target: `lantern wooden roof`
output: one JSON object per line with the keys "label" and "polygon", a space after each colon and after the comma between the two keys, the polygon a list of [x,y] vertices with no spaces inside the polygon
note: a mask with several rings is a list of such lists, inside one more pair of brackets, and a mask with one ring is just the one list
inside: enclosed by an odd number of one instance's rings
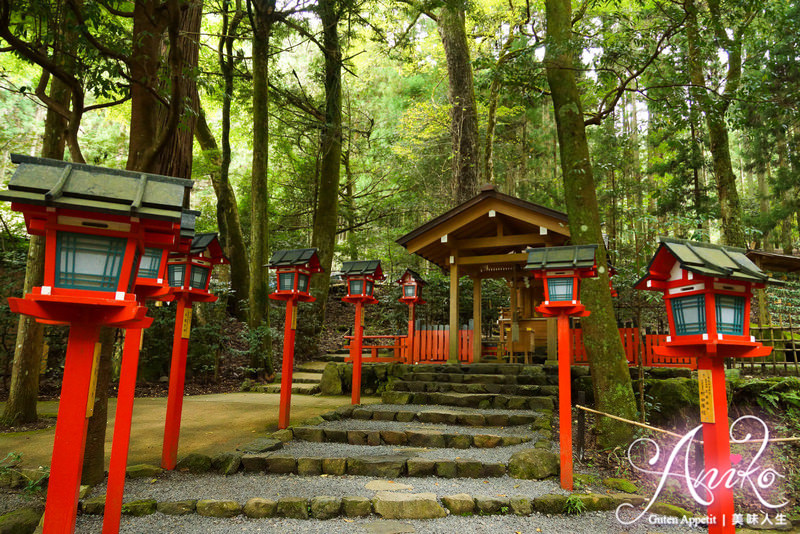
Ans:
{"label": "lantern wooden roof", "polygon": [[417,272],[409,268],[407,268],[403,274],[395,283],[402,284],[408,277],[419,285],[426,285],[427,283]]}
{"label": "lantern wooden roof", "polygon": [[351,261],[343,262],[341,271],[343,276],[371,275],[375,280],[381,280],[384,278],[381,265],[380,260],[363,260],[361,261]]}
{"label": "lantern wooden roof", "polygon": [[272,268],[287,267],[298,267],[307,265],[311,272],[324,272],[319,262],[316,248],[308,248],[306,249],[285,249],[274,252],[269,261],[268,267]]}
{"label": "lantern wooden roof", "polygon": [[563,245],[570,237],[566,214],[517,198],[496,191],[491,184],[483,187],[478,195],[401,237],[396,241],[410,252],[417,254],[436,264],[444,270],[449,271],[452,264],[459,265],[458,274],[494,278],[511,275],[515,269],[525,264],[528,255],[525,251],[528,247],[537,246]]}
{"label": "lantern wooden roof", "polygon": [[634,287],[638,289],[653,289],[647,287],[647,280],[664,281],[674,277],[673,269],[677,265],[682,269],[701,276],[762,284],[780,282],[771,278],[749,259],[747,258],[745,249],[691,241],[674,238],[661,237],[659,247],[648,266],[648,274],[636,283]]}
{"label": "lantern wooden roof", "polygon": [[529,249],[527,263],[524,269],[533,270],[553,270],[576,269],[590,269],[594,268],[596,262],[595,257],[598,244],[590,244],[588,245],[565,246],[555,247],[541,247]]}
{"label": "lantern wooden roof", "polygon": [[190,254],[195,255],[202,255],[211,260],[215,264],[226,264],[230,262],[225,255],[219,242],[217,233],[201,233],[195,235],[192,241],[190,249]]}
{"label": "lantern wooden roof", "polygon": [[8,185],[8,190],[0,192],[0,199],[20,204],[48,206],[84,211],[179,222],[183,216],[183,208],[188,201],[188,196],[194,182],[189,180],[139,172],[106,168],[57,160],[12,154],[11,161],[19,164]]}

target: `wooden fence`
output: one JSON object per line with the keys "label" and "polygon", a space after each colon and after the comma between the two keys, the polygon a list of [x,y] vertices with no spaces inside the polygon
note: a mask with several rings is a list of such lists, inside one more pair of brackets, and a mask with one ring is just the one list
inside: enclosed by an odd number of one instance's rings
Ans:
{"label": "wooden fence", "polygon": [[[639,358],[642,357],[642,364],[647,367],[679,367],[696,368],[696,363],[692,357],[680,357],[676,358],[659,356],[653,351],[654,347],[666,342],[666,334],[648,334],[641,336],[638,328],[620,328],[619,331],[628,364],[634,366],[639,364]],[[575,328],[571,330],[572,348],[572,364],[577,365],[588,365],[588,360],[582,337],[582,329]]]}
{"label": "wooden fence", "polygon": [[[449,355],[449,326],[433,325],[416,330],[412,347],[407,335],[372,335],[363,337],[362,352],[370,352],[369,356],[362,356],[362,363],[393,362],[421,364],[445,363]],[[463,328],[459,330],[459,363],[473,363],[473,351],[472,347],[473,329]],[[349,350],[354,336],[344,336],[348,342],[343,348]],[[352,359],[348,356],[344,361],[348,362]],[[383,339],[387,342],[380,343]]]}

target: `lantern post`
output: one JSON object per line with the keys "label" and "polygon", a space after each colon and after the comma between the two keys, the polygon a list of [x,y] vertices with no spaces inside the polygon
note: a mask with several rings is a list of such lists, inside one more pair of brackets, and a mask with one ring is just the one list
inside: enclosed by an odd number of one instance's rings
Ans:
{"label": "lantern post", "polygon": [[0,192],[0,199],[12,202],[12,210],[23,212],[28,233],[45,237],[44,283],[21,298],[8,298],[12,312],[28,315],[45,324],[70,325],[70,330],[54,442],[43,529],[44,534],[74,533],[88,417],[92,415],[100,348],[97,343],[100,327],[145,328],[152,322],[134,294],[136,275],[145,243],[163,247],[172,245],[185,199],[192,185],[192,181],[12,154],[12,162],[19,164],[7,191]]}
{"label": "lantern post", "polygon": [[426,283],[419,274],[410,269],[406,269],[405,273],[395,282],[401,286],[401,296],[399,301],[408,305],[409,309],[408,332],[406,341],[407,349],[406,363],[413,363],[414,356],[415,336],[415,305],[420,304],[424,304],[426,301],[422,299],[422,293],[423,287]]}
{"label": "lantern post", "polygon": [[161,467],[168,470],[174,469],[176,465],[185,382],[186,361],[191,328],[193,302],[215,302],[218,298],[209,291],[211,272],[215,265],[229,263],[223,252],[216,233],[203,233],[194,235],[189,242],[188,251],[184,248],[170,254],[167,267],[167,276],[172,300],[176,302],[176,315],[174,329],[166,417],[162,453]]}
{"label": "lantern post", "polygon": [[[773,349],[756,342],[749,332],[750,303],[754,290],[764,288],[767,283],[777,283],[747,258],[743,249],[662,237],[658,249],[648,265],[647,274],[633,286],[637,289],[663,291],[670,332],[665,344],[654,348],[655,353],[664,356],[696,357],[700,402],[700,419],[703,429],[705,470],[716,469],[721,477],[731,469],[727,398],[724,359],[728,357],[759,357],[769,355]],[[709,518],[714,520],[707,530],[713,534],[736,532],[733,522],[734,505],[732,488],[720,483],[710,494]]]}
{"label": "lantern post", "polygon": [[350,358],[353,364],[351,403],[355,405],[360,404],[362,361],[363,331],[364,325],[363,304],[373,304],[379,302],[373,297],[375,281],[384,280],[380,260],[357,261],[342,262],[342,275],[346,280],[347,294],[341,300],[355,304],[355,321],[352,341],[350,348]]}
{"label": "lantern post", "polygon": [[316,247],[307,249],[287,249],[276,251],[272,256],[267,266],[277,270],[277,279],[276,290],[268,296],[272,299],[286,302],[286,309],[284,331],[279,418],[278,429],[288,428],[290,417],[292,381],[294,359],[294,352],[298,302],[312,302],[317,300],[310,295],[310,283],[312,274],[324,272],[319,262]]}
{"label": "lantern post", "polygon": [[[113,437],[103,518],[103,534],[117,534],[119,529],[130,441],[132,417],[139,358],[144,330],[140,328],[127,328],[125,334],[120,373]],[[200,213],[184,210],[180,226],[176,231],[173,247],[149,247],[147,243],[140,261],[134,291],[139,302],[143,305],[149,300],[160,302],[170,299],[170,287],[167,281],[167,265],[170,248],[183,247],[182,253],[188,252],[189,240],[186,236],[193,236],[196,216]]]}
{"label": "lantern post", "polygon": [[584,317],[591,314],[580,301],[580,279],[597,276],[596,254],[597,244],[588,245],[532,248],[528,250],[528,258],[525,269],[532,271],[535,278],[542,278],[544,285],[544,302],[535,308],[546,317],[557,317],[558,343],[559,433],[560,437],[560,480],[562,489],[571,491],[573,486],[572,416],[571,395],[571,342],[569,332],[569,317]]}

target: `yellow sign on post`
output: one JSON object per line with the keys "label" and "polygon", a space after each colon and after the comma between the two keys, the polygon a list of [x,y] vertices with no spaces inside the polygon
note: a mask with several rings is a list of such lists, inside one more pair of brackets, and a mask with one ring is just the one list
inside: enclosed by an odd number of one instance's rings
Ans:
{"label": "yellow sign on post", "polygon": [[700,419],[702,423],[715,423],[714,410],[713,390],[712,371],[709,369],[700,369],[698,372],[699,396],[700,410]]}
{"label": "yellow sign on post", "polygon": [[95,344],[93,359],[89,388],[89,392],[86,409],[86,418],[90,418],[93,414],[95,399],[97,381],[97,377],[101,351],[102,346],[100,342]]}
{"label": "yellow sign on post", "polygon": [[291,328],[292,330],[296,330],[297,320],[297,305],[296,301],[291,303],[292,311],[292,321]]}
{"label": "yellow sign on post", "polygon": [[192,308],[187,306],[188,307],[184,308],[182,322],[182,339],[189,339],[190,337],[191,326],[192,318]]}

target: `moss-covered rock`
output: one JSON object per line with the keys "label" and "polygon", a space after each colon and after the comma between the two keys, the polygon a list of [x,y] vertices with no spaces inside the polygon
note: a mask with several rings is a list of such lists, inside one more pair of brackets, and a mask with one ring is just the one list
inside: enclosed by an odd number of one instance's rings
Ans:
{"label": "moss-covered rock", "polygon": [[1,515],[0,516],[0,534],[32,534],[38,525],[43,513],[42,509],[36,508],[26,507]]}
{"label": "moss-covered rock", "polygon": [[511,477],[522,479],[542,479],[552,476],[557,475],[559,471],[559,456],[546,449],[533,449],[527,449],[514,453],[509,460],[508,468],[508,472]]}
{"label": "moss-covered rock", "polygon": [[688,518],[693,516],[692,513],[678,506],[666,503],[654,503],[649,510],[651,513],[681,518],[686,517]]}
{"label": "moss-covered rock", "polygon": [[163,471],[163,469],[157,466],[148,464],[138,464],[136,465],[128,466],[126,469],[126,474],[128,478],[151,478],[160,475]]}
{"label": "moss-covered rock", "polygon": [[560,514],[564,512],[567,500],[567,497],[563,495],[547,494],[536,498],[532,502],[532,509],[540,513],[549,514]]}
{"label": "moss-covered rock", "polygon": [[238,502],[234,501],[206,499],[197,501],[196,506],[197,514],[206,517],[228,518],[238,516],[242,511],[242,507]]}
{"label": "moss-covered rock", "polygon": [[243,513],[250,518],[263,518],[272,517],[276,514],[277,506],[277,502],[275,501],[262,498],[250,498],[245,504],[243,508]]}
{"label": "moss-covered rock", "polygon": [[654,409],[651,413],[653,423],[672,424],[684,422],[692,416],[696,417],[699,410],[699,392],[697,380],[688,378],[671,378],[669,379],[652,379],[646,380],[647,393],[653,399],[655,404]]}
{"label": "moss-covered rock", "polygon": [[624,479],[614,478],[607,478],[603,480],[603,484],[608,488],[632,494],[637,493],[639,490],[638,486],[632,482]]}
{"label": "moss-covered rock", "polygon": [[342,381],[337,364],[333,362],[328,363],[323,371],[320,383],[320,391],[322,395],[342,395],[343,393]]}
{"label": "moss-covered rock", "polygon": [[197,500],[182,500],[180,501],[159,502],[157,505],[157,511],[166,515],[174,515],[178,516],[183,515],[187,515],[195,512]]}
{"label": "moss-covered rock", "polygon": [[190,453],[190,454],[178,461],[176,465],[176,470],[181,471],[187,471],[194,474],[199,474],[206,473],[211,470],[212,464],[212,460],[210,456],[197,453]]}
{"label": "moss-covered rock", "polygon": [[121,507],[122,514],[135,517],[140,517],[153,514],[157,509],[157,501],[153,499],[145,499],[143,500],[137,500],[125,503]]}

